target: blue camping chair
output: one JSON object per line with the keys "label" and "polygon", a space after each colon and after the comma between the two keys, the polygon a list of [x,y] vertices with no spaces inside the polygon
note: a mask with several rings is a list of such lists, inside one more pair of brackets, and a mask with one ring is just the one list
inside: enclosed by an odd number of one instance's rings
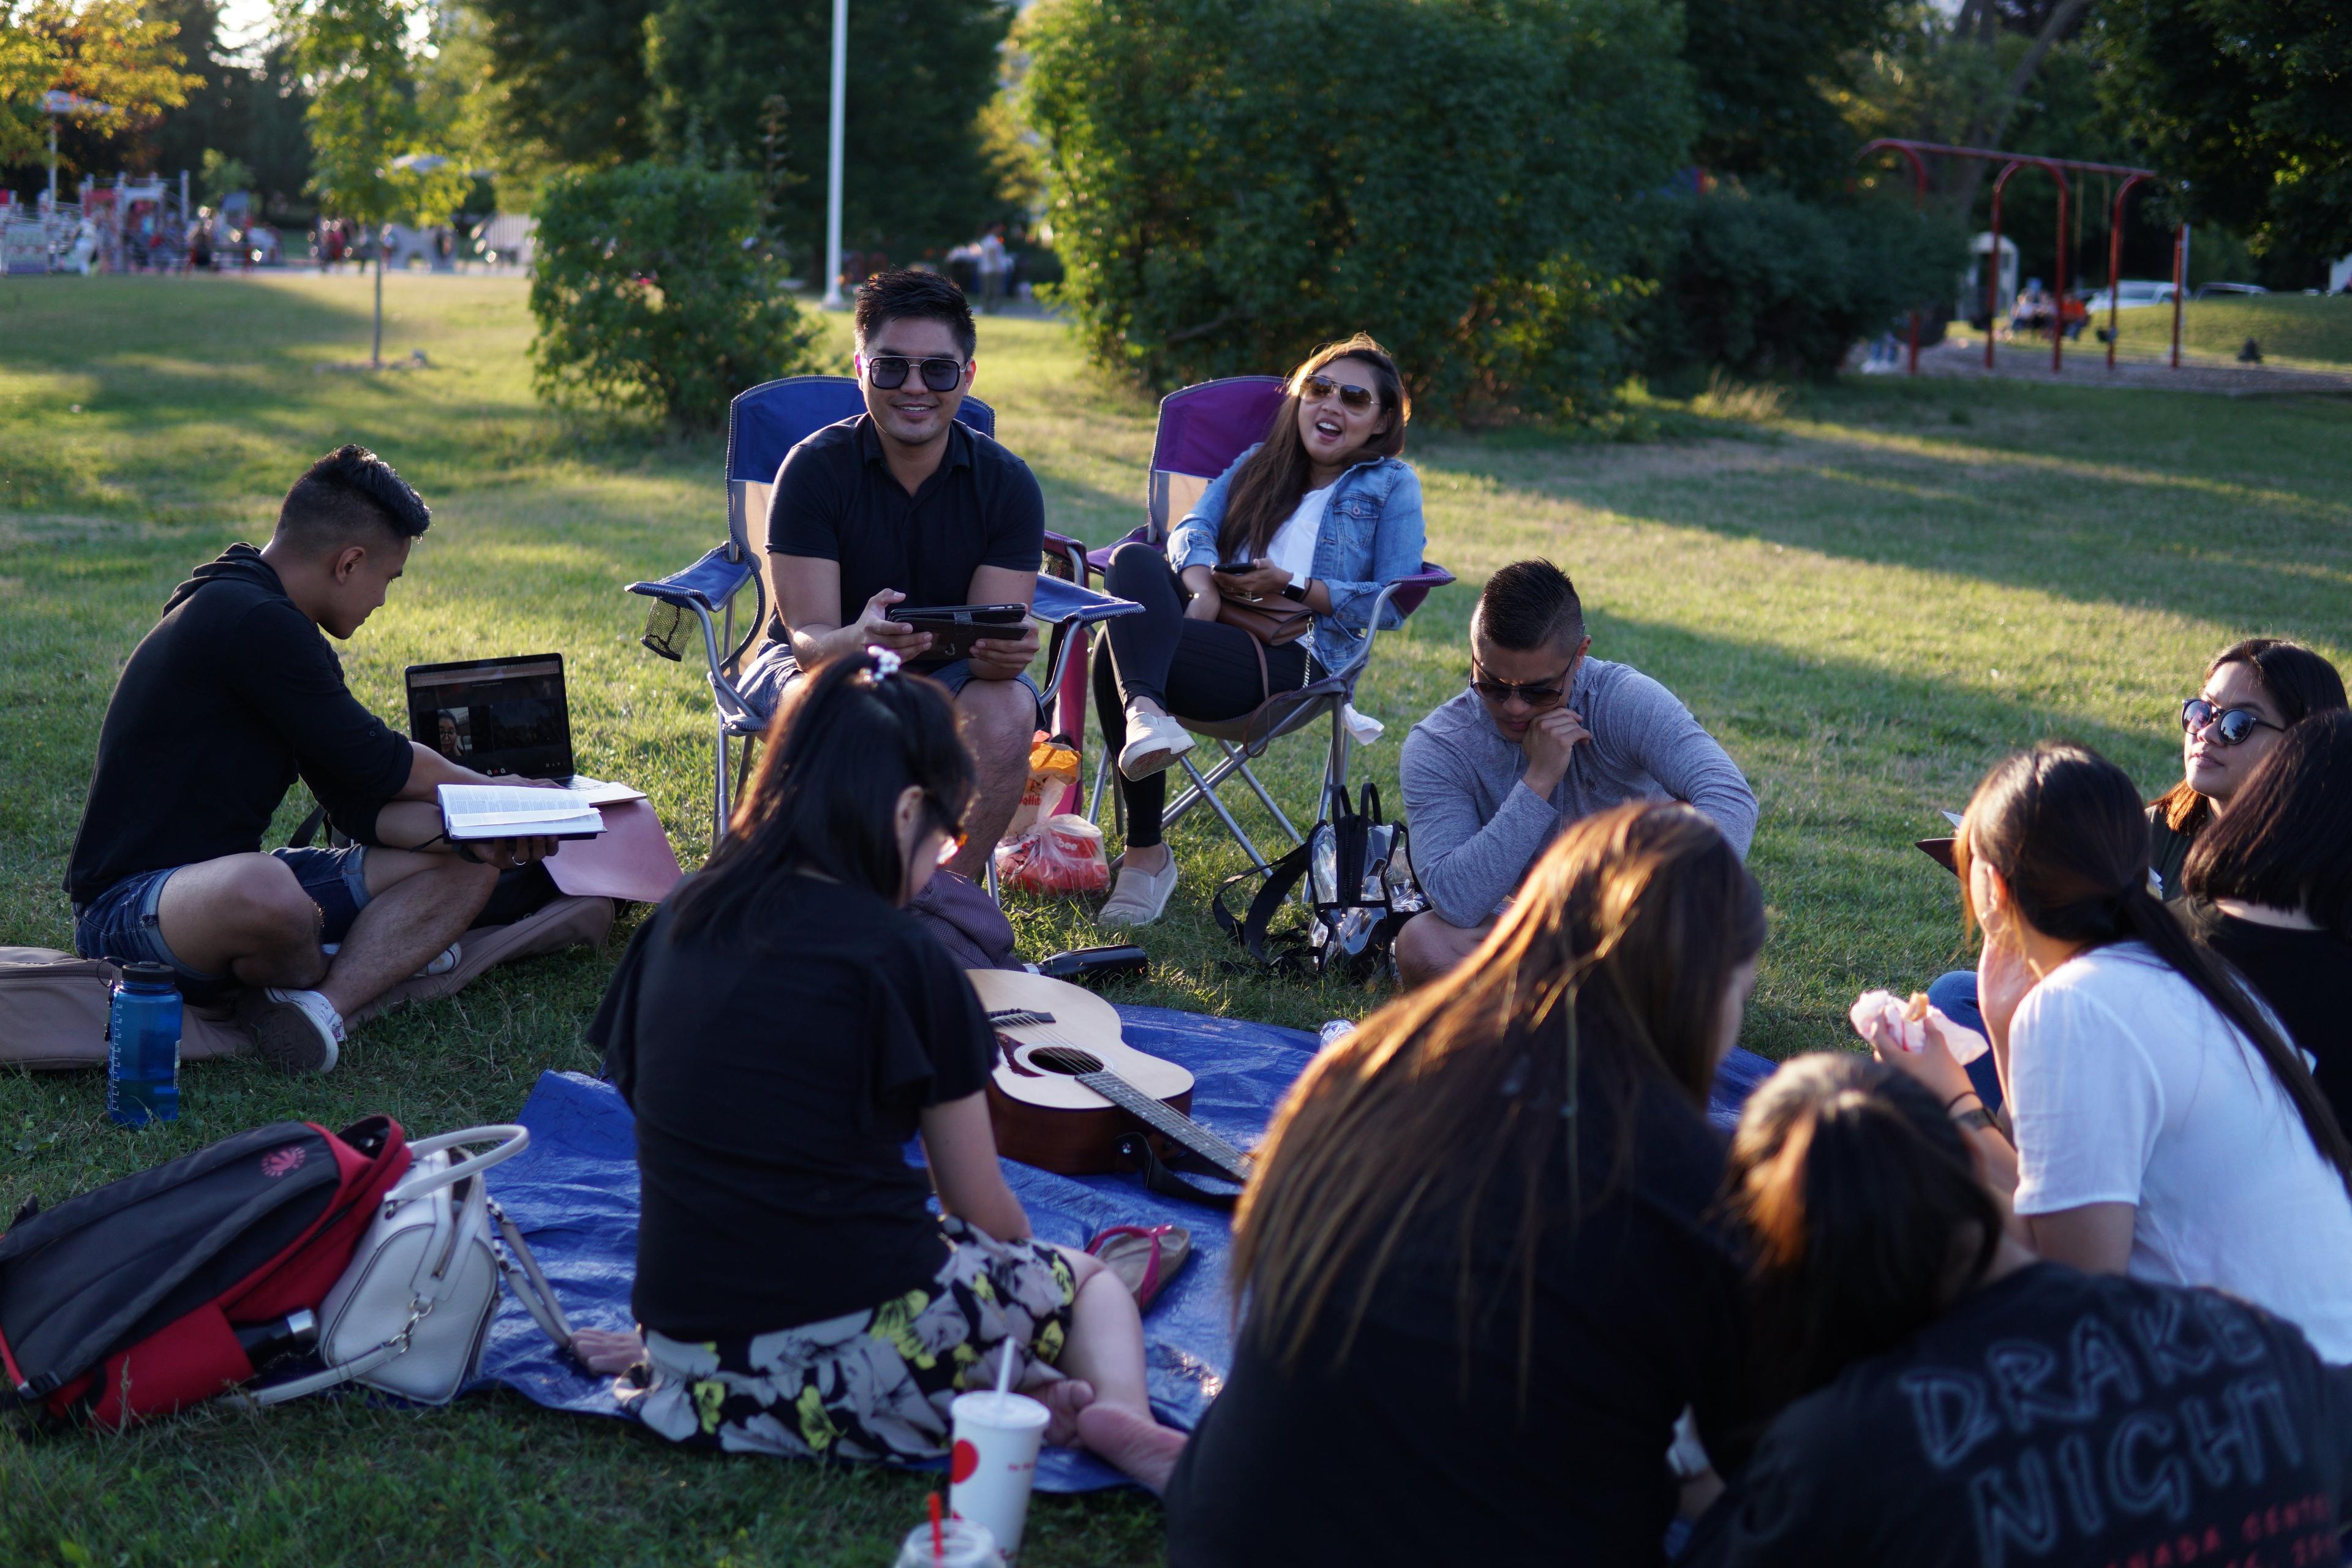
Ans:
{"label": "blue camping chair", "polygon": [[[1399,625],[1435,589],[1455,580],[1444,567],[1424,561],[1417,573],[1386,584],[1376,599],[1367,634],[1352,662],[1342,670],[1324,672],[1301,689],[1276,693],[1255,711],[1230,721],[1208,721],[1174,714],[1183,727],[1215,741],[1223,755],[1204,771],[1190,752],[1178,760],[1191,784],[1166,807],[1162,826],[1169,826],[1205,803],[1262,873],[1269,864],[1216,791],[1237,774],[1295,846],[1304,838],[1250,765],[1279,739],[1328,718],[1330,731],[1317,812],[1348,782],[1351,742],[1343,715],[1370,664],[1379,629],[1392,608]],[[1119,542],[1164,546],[1172,524],[1189,512],[1212,483],[1249,447],[1262,440],[1286,397],[1286,381],[1277,376],[1250,374],[1198,384],[1170,394],[1160,403],[1147,493],[1146,521]],[[1106,745],[1094,777],[1087,815],[1098,824],[1114,760]],[[1113,545],[1087,555],[1090,572],[1104,572]]]}
{"label": "blue camping chair", "polygon": [[[717,716],[712,847],[724,837],[730,811],[730,752],[735,742],[742,742],[734,786],[739,793],[748,776],[754,742],[765,732],[771,716],[739,688],[743,657],[761,637],[769,612],[755,532],[763,532],[777,471],[792,447],[820,428],[865,411],[858,382],[846,376],[801,375],[764,383],[738,395],[730,405],[726,465],[728,539],[685,569],[657,581],[633,583],[625,591],[652,599],[642,644],[672,661],[683,659],[689,616],[699,629]],[[1034,616],[1053,628],[1045,694],[1050,706],[1088,625],[1140,607],[1087,588],[1084,546],[1050,531],[1045,536]],[[967,395],[956,417],[971,429],[992,437],[996,419],[990,405]],[[736,635],[735,603],[747,586],[753,592],[752,612]]]}

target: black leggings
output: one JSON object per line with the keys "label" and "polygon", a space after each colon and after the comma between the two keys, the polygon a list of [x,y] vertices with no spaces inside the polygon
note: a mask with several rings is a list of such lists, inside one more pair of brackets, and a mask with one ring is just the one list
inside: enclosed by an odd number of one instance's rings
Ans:
{"label": "black leggings", "polygon": [[[1131,698],[1148,698],[1180,718],[1215,721],[1242,717],[1260,707],[1273,689],[1292,689],[1306,684],[1309,664],[1305,640],[1265,649],[1263,680],[1255,638],[1236,626],[1185,617],[1183,588],[1162,551],[1148,544],[1129,542],[1113,552],[1105,575],[1108,594],[1144,605],[1144,613],[1117,617],[1106,622],[1109,658],[1097,659],[1094,675],[1098,720],[1113,772],[1126,738],[1124,706]],[[1117,775],[1127,812],[1127,843],[1133,847],[1160,845],[1168,775],[1164,773],[1137,782]]]}

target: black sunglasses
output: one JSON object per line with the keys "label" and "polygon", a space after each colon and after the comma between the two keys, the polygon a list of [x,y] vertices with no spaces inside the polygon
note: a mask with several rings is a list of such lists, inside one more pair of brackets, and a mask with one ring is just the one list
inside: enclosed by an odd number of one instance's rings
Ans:
{"label": "black sunglasses", "polygon": [[2246,741],[2257,727],[2284,731],[2285,727],[2264,720],[2252,710],[2241,708],[2221,710],[2202,698],[2190,698],[2182,704],[2180,718],[2184,731],[2192,733],[2210,729],[2212,737],[2224,746],[2236,746]]}
{"label": "black sunglasses", "polygon": [[1573,663],[1549,682],[1513,683],[1491,679],[1474,658],[1472,663],[1471,689],[1485,700],[1501,704],[1516,697],[1531,708],[1540,710],[1551,707],[1562,700],[1566,693],[1566,684],[1575,667]]}
{"label": "black sunglasses", "polygon": [[1374,406],[1378,399],[1371,390],[1356,384],[1340,383],[1320,373],[1305,377],[1300,384],[1302,397],[1328,398],[1336,395],[1346,409],[1360,413]]}
{"label": "black sunglasses", "polygon": [[929,357],[918,361],[896,354],[866,357],[864,363],[870,384],[880,390],[896,390],[904,385],[910,371],[919,367],[922,384],[929,390],[940,393],[954,389],[962,380],[963,365],[960,361],[946,357]]}

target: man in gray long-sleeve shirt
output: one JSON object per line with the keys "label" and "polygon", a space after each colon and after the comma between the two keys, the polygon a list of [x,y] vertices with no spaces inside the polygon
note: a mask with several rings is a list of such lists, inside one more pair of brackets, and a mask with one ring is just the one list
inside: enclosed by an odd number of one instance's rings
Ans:
{"label": "man in gray long-sleeve shirt", "polygon": [[1444,973],[1475,949],[1529,867],[1567,823],[1626,802],[1664,797],[1687,802],[1709,816],[1744,859],[1759,814],[1755,795],[1735,763],[1665,687],[1628,666],[1591,659],[1580,600],[1570,579],[1549,561],[1512,563],[1496,573],[1482,593],[1472,624],[1472,686],[1416,724],[1402,745],[1402,779],[1415,875],[1433,907],[1400,931],[1396,951],[1401,977],[1416,985]]}

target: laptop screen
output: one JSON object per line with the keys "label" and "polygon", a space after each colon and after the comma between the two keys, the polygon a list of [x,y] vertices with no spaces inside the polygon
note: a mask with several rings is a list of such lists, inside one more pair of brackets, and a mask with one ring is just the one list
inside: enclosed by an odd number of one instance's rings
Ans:
{"label": "laptop screen", "polygon": [[574,772],[561,654],[409,666],[405,677],[411,738],[462,765],[485,773],[568,779]]}

